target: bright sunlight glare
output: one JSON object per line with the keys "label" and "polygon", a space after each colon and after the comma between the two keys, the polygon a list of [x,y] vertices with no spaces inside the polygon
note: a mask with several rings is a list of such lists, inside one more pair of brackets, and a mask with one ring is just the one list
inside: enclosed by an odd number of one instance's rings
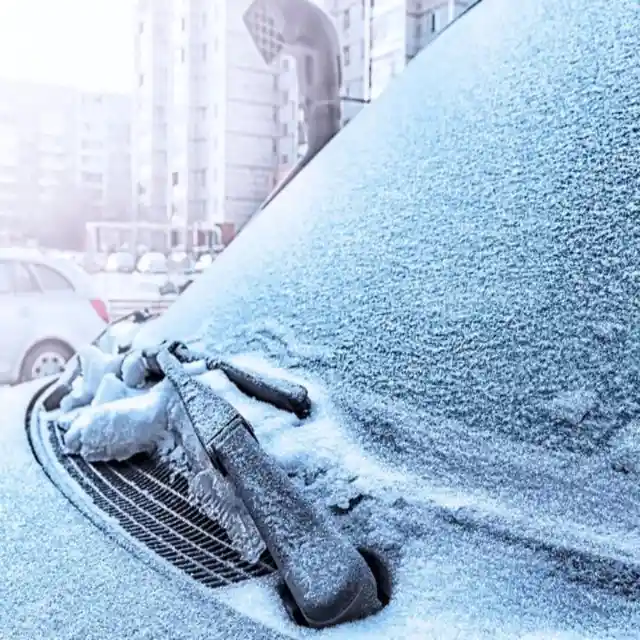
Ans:
{"label": "bright sunlight glare", "polygon": [[129,91],[133,76],[133,0],[1,0],[0,5],[0,77],[5,78],[70,86],[91,91]]}

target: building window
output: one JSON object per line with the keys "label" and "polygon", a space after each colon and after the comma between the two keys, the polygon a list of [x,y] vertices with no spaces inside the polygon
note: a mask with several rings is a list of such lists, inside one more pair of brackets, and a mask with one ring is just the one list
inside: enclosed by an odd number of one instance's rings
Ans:
{"label": "building window", "polygon": [[207,174],[206,169],[202,169],[194,172],[195,181],[198,186],[205,187],[207,183]]}
{"label": "building window", "polygon": [[416,38],[420,38],[421,36],[421,25],[418,21],[415,26],[415,36]]}
{"label": "building window", "polygon": [[430,16],[430,28],[432,34],[436,31],[436,16],[435,12],[432,12]]}
{"label": "building window", "polygon": [[202,14],[202,25],[203,27],[206,26],[207,22],[207,14],[206,12]]}
{"label": "building window", "polygon": [[142,34],[144,31],[144,22],[140,21],[138,27],[139,34]]}
{"label": "building window", "polygon": [[343,47],[343,62],[346,67],[350,64],[350,49],[349,45],[347,45]]}
{"label": "building window", "polygon": [[186,21],[185,17],[182,17],[181,20],[181,30],[184,31],[186,30]]}
{"label": "building window", "polygon": [[350,28],[350,9],[348,8],[344,10],[343,15],[343,27],[345,30]]}
{"label": "building window", "polygon": [[179,183],[179,172],[173,172],[172,175],[172,186],[177,186]]}
{"label": "building window", "polygon": [[277,153],[277,141],[274,137],[272,140],[272,151],[273,153]]}
{"label": "building window", "polygon": [[207,44],[205,43],[203,44],[202,45],[201,53],[202,59],[203,61],[207,59]]}
{"label": "building window", "polygon": [[138,83],[139,87],[142,87],[144,83],[144,74],[139,74]]}
{"label": "building window", "polygon": [[361,0],[361,8],[362,18],[365,18],[366,9],[366,5],[365,0]]}
{"label": "building window", "polygon": [[273,79],[273,89],[278,89],[279,82],[278,81],[278,74],[274,74]]}
{"label": "building window", "polygon": [[186,55],[185,48],[183,47],[181,47],[180,52],[180,59],[182,63],[185,63],[186,59]]}
{"label": "building window", "polygon": [[82,172],[82,178],[83,182],[87,183],[96,184],[102,184],[102,174],[98,173],[90,172]]}
{"label": "building window", "polygon": [[361,39],[360,43],[361,59],[364,59],[365,57],[365,44],[364,39]]}
{"label": "building window", "polygon": [[288,91],[283,91],[281,95],[282,103],[284,105],[286,105],[289,101],[289,96]]}
{"label": "building window", "polygon": [[281,160],[284,165],[288,164],[289,160],[289,158],[287,154],[282,154]]}
{"label": "building window", "polygon": [[197,107],[196,110],[197,115],[199,120],[201,121],[205,121],[207,116],[207,107],[203,106],[201,107]]}
{"label": "building window", "polygon": [[283,136],[287,136],[289,132],[288,129],[288,125],[287,123],[283,123],[282,128],[282,134]]}
{"label": "building window", "polygon": [[283,71],[288,71],[289,69],[289,60],[286,58],[284,58],[282,62],[282,67]]}
{"label": "building window", "polygon": [[273,121],[277,123],[279,119],[279,108],[276,106],[274,106],[272,115]]}

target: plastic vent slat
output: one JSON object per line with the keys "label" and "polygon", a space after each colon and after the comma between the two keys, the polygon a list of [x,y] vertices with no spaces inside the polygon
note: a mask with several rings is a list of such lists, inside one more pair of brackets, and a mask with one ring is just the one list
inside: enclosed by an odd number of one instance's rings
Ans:
{"label": "plastic vent slat", "polygon": [[70,475],[82,488],[97,508],[113,519],[133,538],[194,579],[210,588],[215,588],[267,575],[275,571],[275,565],[267,551],[256,565],[249,564],[234,550],[224,528],[203,513],[189,500],[187,482],[183,477],[175,475],[169,466],[144,457],[121,463],[89,463],[81,458],[66,456],[63,452],[60,434],[55,426],[47,425],[49,440],[56,457]]}

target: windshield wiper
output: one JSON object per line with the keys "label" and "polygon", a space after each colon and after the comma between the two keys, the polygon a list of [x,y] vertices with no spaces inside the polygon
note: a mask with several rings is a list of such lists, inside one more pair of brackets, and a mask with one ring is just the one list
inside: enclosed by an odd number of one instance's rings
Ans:
{"label": "windshield wiper", "polygon": [[[169,380],[180,398],[192,430],[214,468],[230,481],[244,504],[276,564],[290,595],[306,623],[314,628],[326,627],[370,615],[381,608],[376,578],[366,558],[332,523],[329,516],[316,509],[278,463],[262,449],[250,424],[232,405],[222,398],[209,386],[188,373],[183,365],[200,359],[183,344],[175,342],[142,352],[146,365],[155,373]],[[297,385],[284,389],[225,364],[226,372],[252,393],[268,397],[283,405],[288,402],[291,409],[308,410],[306,390]],[[225,370],[217,361],[210,364]]]}
{"label": "windshield wiper", "polygon": [[[241,391],[250,397],[269,404],[279,409],[292,413],[300,419],[306,419],[310,414],[312,406],[308,391],[303,385],[282,379],[274,380],[243,369],[224,360],[213,358],[204,353],[191,350],[185,345],[181,343],[174,343],[174,354],[182,364],[203,361],[209,371],[220,370]],[[164,375],[154,361],[158,348],[143,350],[143,356],[147,361],[147,367],[148,371],[160,376]]]}

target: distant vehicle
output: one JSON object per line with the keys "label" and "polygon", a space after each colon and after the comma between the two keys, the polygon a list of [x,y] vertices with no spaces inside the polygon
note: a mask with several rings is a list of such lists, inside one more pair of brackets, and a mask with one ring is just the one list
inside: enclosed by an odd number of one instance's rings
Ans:
{"label": "distant vehicle", "polygon": [[109,255],[105,266],[105,271],[109,272],[132,273],[135,269],[136,266],[135,261],[135,257],[127,251],[118,251]]}
{"label": "distant vehicle", "polygon": [[107,262],[108,256],[103,253],[88,252],[83,255],[80,264],[87,273],[98,273],[105,270]]}
{"label": "distant vehicle", "polygon": [[0,384],[14,383],[59,373],[76,349],[94,339],[104,327],[108,320],[107,305],[95,294],[89,276],[77,265],[68,259],[44,255],[40,252],[21,249],[0,249]]}
{"label": "distant vehicle", "polygon": [[194,268],[194,272],[200,273],[203,271],[213,263],[215,259],[214,255],[209,253],[205,253],[200,256],[196,262]]}
{"label": "distant vehicle", "polygon": [[169,270],[167,258],[161,252],[147,252],[139,260],[137,264],[137,269],[140,273],[155,274],[166,274]]}
{"label": "distant vehicle", "polygon": [[168,259],[169,263],[169,268],[174,271],[185,273],[189,273],[193,272],[194,266],[194,261],[185,251],[177,251],[170,254]]}

